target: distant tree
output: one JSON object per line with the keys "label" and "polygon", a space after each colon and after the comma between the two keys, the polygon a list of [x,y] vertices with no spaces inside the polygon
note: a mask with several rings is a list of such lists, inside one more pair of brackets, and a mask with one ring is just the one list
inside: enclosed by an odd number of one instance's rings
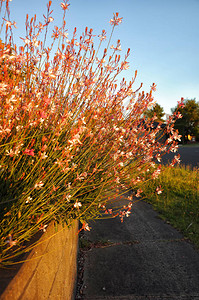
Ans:
{"label": "distant tree", "polygon": [[181,133],[182,137],[182,143],[186,143],[188,139],[188,135],[195,136],[198,141],[199,139],[199,103],[198,101],[197,103],[195,98],[193,99],[185,99],[184,102],[184,107],[176,107],[170,110],[173,112],[175,112],[178,110],[182,116],[182,118],[177,120],[175,123],[175,129],[178,129],[180,135]]}
{"label": "distant tree", "polygon": [[156,102],[155,107],[154,105],[152,109],[148,109],[144,114],[146,117],[150,119],[156,115],[157,119],[155,120],[159,122],[164,122],[163,118],[165,114],[164,111],[163,107],[162,107],[157,103]]}

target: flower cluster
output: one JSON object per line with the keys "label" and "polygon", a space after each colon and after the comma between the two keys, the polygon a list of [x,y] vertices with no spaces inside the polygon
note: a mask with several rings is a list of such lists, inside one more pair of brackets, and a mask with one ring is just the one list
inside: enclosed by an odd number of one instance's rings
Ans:
{"label": "flower cluster", "polygon": [[[136,197],[140,196],[142,191],[138,186],[149,177],[155,180],[162,169],[155,162],[159,162],[163,154],[170,150],[175,151],[180,137],[173,127],[176,116],[172,116],[168,121],[165,130],[168,137],[164,143],[158,140],[160,127],[153,128],[154,120],[146,120],[143,116],[144,112],[153,102],[152,92],[157,87],[153,83],[150,92],[146,93],[133,89],[137,71],[130,82],[123,80],[118,84],[117,77],[129,67],[128,58],[130,54],[129,49],[123,59],[117,53],[121,48],[119,39],[116,46],[106,47],[100,58],[95,50],[95,37],[92,29],[86,28],[84,33],[77,39],[75,28],[70,41],[65,28],[65,13],[69,6],[68,1],[64,1],[60,4],[63,11],[63,25],[59,28],[54,26],[50,45],[46,46],[46,38],[49,25],[53,20],[50,0],[43,23],[36,21],[36,17],[26,21],[27,35],[22,41],[22,46],[18,47],[14,44],[11,28],[16,22],[5,23],[5,41],[0,41],[0,182],[1,215],[0,224],[0,254],[2,263],[6,263],[12,250],[14,256],[25,246],[24,242],[41,229],[44,233],[50,221],[69,223],[72,219],[81,219],[84,229],[89,230],[88,220],[107,213],[113,217],[118,216],[122,219],[129,216],[132,204],[116,213],[106,208],[107,201],[132,188]],[[110,21],[113,28],[122,21],[117,12]],[[104,29],[99,37],[99,45],[107,38]],[[123,106],[124,100],[128,102],[127,107]],[[39,39],[45,31],[44,40]],[[9,15],[8,4],[7,0],[6,9]],[[176,155],[174,163],[180,159]]]}

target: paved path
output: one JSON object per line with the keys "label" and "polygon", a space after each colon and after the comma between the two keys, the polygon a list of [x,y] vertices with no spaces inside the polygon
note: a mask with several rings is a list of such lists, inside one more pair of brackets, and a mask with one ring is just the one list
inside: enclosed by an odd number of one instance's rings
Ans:
{"label": "paved path", "polygon": [[[93,300],[105,299],[130,300],[193,300],[199,300],[199,251],[195,250],[192,244],[184,240],[182,235],[168,224],[161,220],[149,204],[141,201],[134,204],[131,216],[122,223],[117,219],[99,220],[90,224],[92,227],[92,231],[87,233],[84,238],[89,240],[96,246],[84,252],[84,256],[83,295],[76,299]],[[108,246],[103,246],[106,242]],[[125,203],[125,196],[123,200]]]}
{"label": "paved path", "polygon": [[[199,167],[199,144],[194,144],[196,145],[189,145],[185,146],[179,145],[179,149],[178,152],[181,156],[181,160],[180,164],[183,165],[189,165],[193,167]],[[177,154],[175,153],[168,153],[170,154],[166,154],[163,158],[163,162],[165,162],[165,163],[172,160],[173,156]]]}

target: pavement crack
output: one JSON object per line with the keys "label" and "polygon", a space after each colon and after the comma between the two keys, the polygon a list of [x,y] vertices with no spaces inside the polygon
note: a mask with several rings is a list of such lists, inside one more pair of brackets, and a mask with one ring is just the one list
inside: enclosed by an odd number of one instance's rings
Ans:
{"label": "pavement crack", "polygon": [[101,240],[95,241],[93,242],[87,239],[82,238],[80,241],[80,249],[83,251],[88,251],[94,248],[104,248],[116,246],[121,245],[130,245],[139,244],[140,242],[136,240],[130,240],[119,242],[114,242],[107,240]]}

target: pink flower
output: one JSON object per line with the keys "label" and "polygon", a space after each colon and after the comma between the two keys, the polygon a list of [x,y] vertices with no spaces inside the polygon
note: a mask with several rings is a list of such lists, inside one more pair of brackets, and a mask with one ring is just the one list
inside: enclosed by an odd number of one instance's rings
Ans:
{"label": "pink flower", "polygon": [[8,152],[8,150],[6,150],[6,155],[12,157],[15,155],[16,155],[17,157],[20,152],[17,148],[14,152],[11,148]]}
{"label": "pink flower", "polygon": [[156,188],[156,190],[157,194],[161,194],[163,190],[161,188],[161,184],[160,186]]}
{"label": "pink flower", "polygon": [[6,21],[6,26],[11,27],[12,26],[12,22],[8,21]]}
{"label": "pink flower", "polygon": [[42,152],[44,153],[41,153],[41,159],[45,159],[49,156],[45,154],[47,153],[46,152]]}
{"label": "pink flower", "polygon": [[54,18],[53,17],[49,17],[48,20],[49,23],[54,21]]}
{"label": "pink flower", "polygon": [[115,26],[118,25],[120,24],[118,23],[122,23],[122,18],[120,18],[118,17],[119,13],[117,11],[116,14],[114,14],[113,20],[112,18],[109,22],[110,24]]}
{"label": "pink flower", "polygon": [[102,34],[97,36],[100,38],[100,42],[101,41],[106,39],[106,31],[104,30],[102,30]]}
{"label": "pink flower", "polygon": [[121,167],[125,166],[124,165],[123,161],[122,163],[121,161],[118,165]]}
{"label": "pink flower", "polygon": [[140,197],[142,192],[144,192],[140,189],[138,189],[136,195],[134,196],[139,197]]}
{"label": "pink flower", "polygon": [[174,140],[178,140],[181,141],[181,137],[183,136],[179,135],[177,134],[179,133],[175,132],[173,134],[173,138]]}
{"label": "pink flower", "polygon": [[24,154],[29,155],[34,157],[34,149],[25,149]]}
{"label": "pink flower", "polygon": [[75,135],[71,138],[73,139],[68,141],[71,145],[72,146],[73,146],[78,143],[81,144],[83,143],[80,141],[80,135],[78,134]]}
{"label": "pink flower", "polygon": [[175,116],[179,119],[183,117],[181,113],[179,111],[178,114]]}
{"label": "pink flower", "polygon": [[176,156],[175,154],[174,158],[175,162],[180,163],[181,159],[180,161],[180,154],[179,154]]}
{"label": "pink flower", "polygon": [[161,158],[160,154],[157,154],[156,158],[158,162],[161,162]]}
{"label": "pink flower", "polygon": [[70,4],[67,4],[68,1],[65,1],[61,3],[61,6],[63,10],[68,10],[68,8]]}
{"label": "pink flower", "polygon": [[39,189],[43,187],[44,183],[41,181],[40,182],[35,184],[34,187],[35,189]]}
{"label": "pink flower", "polygon": [[76,201],[76,204],[75,202],[74,207],[78,209],[82,206],[81,202]]}
{"label": "pink flower", "polygon": [[156,91],[156,88],[157,86],[154,82],[151,87],[152,92],[153,91]]}
{"label": "pink flower", "polygon": [[178,148],[178,145],[174,145],[176,146],[172,146],[170,149],[171,152],[177,152]]}
{"label": "pink flower", "polygon": [[153,180],[154,179],[158,178],[161,172],[161,169],[159,168],[157,169],[156,169],[152,175]]}
{"label": "pink flower", "polygon": [[90,231],[90,227],[89,227],[88,223],[84,222],[82,228],[83,229],[86,231]]}
{"label": "pink flower", "polygon": [[181,98],[181,101],[177,101],[178,105],[178,107],[182,107],[182,109],[185,105],[184,104],[184,98]]}
{"label": "pink flower", "polygon": [[44,111],[40,111],[41,118],[45,119],[47,116],[47,115]]}
{"label": "pink flower", "polygon": [[128,216],[132,213],[130,211],[126,211],[126,217],[130,217]]}
{"label": "pink flower", "polygon": [[46,232],[46,229],[48,225],[44,225],[42,223],[39,229],[40,230],[44,232]]}
{"label": "pink flower", "polygon": [[17,240],[13,240],[11,233],[10,235],[9,233],[8,240],[6,240],[6,244],[9,244],[10,248],[11,247],[16,245],[18,241]]}
{"label": "pink flower", "polygon": [[4,21],[6,21],[5,25],[9,27],[14,26],[16,29],[16,22],[15,21],[13,22],[7,20],[3,18]]}
{"label": "pink flower", "polygon": [[125,61],[126,62],[122,62],[121,67],[122,70],[126,70],[129,69],[129,63]]}
{"label": "pink flower", "polygon": [[32,199],[32,197],[28,196],[26,202],[25,201],[26,204],[30,203],[30,202]]}

